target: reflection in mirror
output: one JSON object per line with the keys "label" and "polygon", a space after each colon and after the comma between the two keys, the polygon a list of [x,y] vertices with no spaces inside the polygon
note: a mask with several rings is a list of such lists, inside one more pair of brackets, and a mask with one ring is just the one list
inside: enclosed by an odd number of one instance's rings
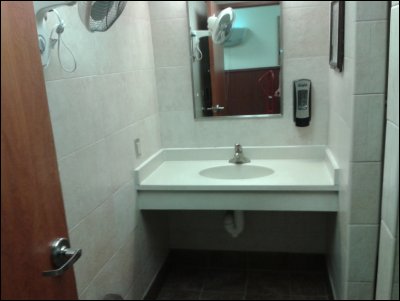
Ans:
{"label": "reflection in mirror", "polygon": [[280,53],[280,8],[279,1],[188,1],[188,9],[190,37],[190,43],[192,58],[192,74],[195,117],[228,116],[281,116],[281,94],[280,84],[281,72]]}

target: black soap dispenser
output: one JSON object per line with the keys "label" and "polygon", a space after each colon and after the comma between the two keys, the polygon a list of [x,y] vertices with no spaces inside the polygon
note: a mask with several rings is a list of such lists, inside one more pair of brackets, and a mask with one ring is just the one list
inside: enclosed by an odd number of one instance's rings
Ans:
{"label": "black soap dispenser", "polygon": [[311,118],[311,81],[307,79],[300,79],[295,81],[294,81],[293,85],[294,89],[293,95],[294,103],[293,107],[294,109],[294,121],[297,127],[304,127],[309,126]]}

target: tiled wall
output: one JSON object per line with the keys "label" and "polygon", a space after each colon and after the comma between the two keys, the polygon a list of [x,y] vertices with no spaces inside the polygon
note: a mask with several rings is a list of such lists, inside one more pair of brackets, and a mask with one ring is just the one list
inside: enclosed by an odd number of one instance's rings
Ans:
{"label": "tiled wall", "polygon": [[[60,67],[56,55],[52,56],[50,66],[45,70],[46,84],[68,225],[72,248],[83,248],[83,256],[74,266],[79,297],[83,299],[102,299],[106,293],[116,293],[128,298],[141,298],[165,258],[168,247],[168,237],[165,216],[139,213],[136,207],[136,193],[131,172],[137,166],[160,148],[160,131],[150,19],[147,1],[128,3],[125,11],[109,31],[102,33],[89,33],[80,21],[76,6],[57,9],[67,25],[62,37],[75,55],[78,66],[74,73],[65,73]],[[136,157],[134,151],[135,138],[141,138],[142,156]],[[68,53],[63,53],[62,57],[67,65],[71,63]],[[49,13],[49,23],[54,23],[54,14]]]}
{"label": "tiled wall", "polygon": [[384,118],[386,79],[386,59],[387,3],[376,1],[345,1],[345,50],[344,69],[341,74],[331,69],[329,73],[330,114],[329,137],[329,146],[338,160],[341,170],[339,200],[339,211],[334,225],[329,264],[331,277],[337,299],[373,299],[379,225],[380,194],[382,159],[382,143],[384,135]]}
{"label": "tiled wall", "polygon": [[[239,142],[245,145],[285,145],[328,144],[328,75],[329,3],[321,1],[308,1],[304,2],[288,1],[282,1],[283,39],[283,114],[283,118],[232,120],[195,120],[193,116],[192,90],[191,83],[188,24],[185,1],[151,1],[150,6],[157,81],[157,88],[160,112],[162,147],[198,147],[229,146]],[[313,114],[311,126],[306,128],[299,128],[294,126],[292,113],[292,81],[301,78],[308,78],[312,80],[313,88]],[[309,22],[312,18],[316,22]]]}
{"label": "tiled wall", "polygon": [[397,300],[399,297],[399,289],[398,236],[399,185],[399,83],[399,6],[398,1],[392,1],[390,25],[390,38],[387,103],[386,136],[383,179],[380,240],[376,298],[380,300],[386,300],[390,299]]}
{"label": "tiled wall", "polygon": [[170,247],[176,249],[218,250],[241,251],[256,251],[269,252],[326,254],[329,239],[328,234],[328,226],[331,220],[331,214],[312,212],[268,212],[256,211],[258,212],[246,211],[244,214],[244,230],[237,238],[233,238],[224,228],[224,211],[203,211],[199,212],[179,211],[170,214]]}

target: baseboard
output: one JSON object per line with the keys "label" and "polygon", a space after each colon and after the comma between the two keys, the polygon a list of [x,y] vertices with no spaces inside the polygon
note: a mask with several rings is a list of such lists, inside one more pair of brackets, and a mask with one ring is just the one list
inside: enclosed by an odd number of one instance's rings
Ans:
{"label": "baseboard", "polygon": [[168,254],[164,262],[157,273],[156,274],[150,284],[147,290],[144,295],[143,300],[155,300],[157,297],[166,278],[170,265],[169,254]]}
{"label": "baseboard", "polygon": [[332,272],[331,268],[328,261],[327,263],[326,261],[327,273],[328,271],[328,276],[330,287],[330,292],[332,296],[331,296],[333,300],[338,300],[336,292],[336,289],[333,280],[332,276]]}

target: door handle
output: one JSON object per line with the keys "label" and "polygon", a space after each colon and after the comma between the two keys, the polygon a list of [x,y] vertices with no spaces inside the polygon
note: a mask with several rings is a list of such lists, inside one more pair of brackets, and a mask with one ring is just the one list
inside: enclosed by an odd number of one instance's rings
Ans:
{"label": "door handle", "polygon": [[206,110],[209,111],[213,111],[213,113],[216,113],[225,109],[225,107],[223,107],[218,104],[216,105],[211,107],[207,107]]}
{"label": "door handle", "polygon": [[43,271],[43,276],[52,277],[60,276],[67,270],[81,257],[82,253],[81,249],[74,250],[70,249],[70,244],[67,238],[59,238],[51,242],[51,256],[53,264],[57,269],[51,270]]}

